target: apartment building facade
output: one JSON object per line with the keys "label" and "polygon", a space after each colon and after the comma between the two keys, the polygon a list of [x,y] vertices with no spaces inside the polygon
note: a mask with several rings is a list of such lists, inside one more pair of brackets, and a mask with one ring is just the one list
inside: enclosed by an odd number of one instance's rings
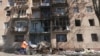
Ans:
{"label": "apartment building facade", "polygon": [[0,27],[1,31],[0,34],[1,38],[0,43],[1,43],[1,47],[4,46],[3,48],[8,48],[6,49],[12,48],[18,46],[19,46],[23,39],[26,39],[27,42],[30,41],[34,44],[37,44],[42,41],[46,41],[52,44],[52,48],[62,48],[67,50],[68,49],[73,49],[73,50],[77,48],[87,48],[100,49],[100,44],[99,46],[100,40],[100,26],[99,21],[95,13],[93,5],[92,0],[4,0],[6,1],[1,0],[0,2],[1,4],[0,12],[1,23],[0,21],[1,29]]}

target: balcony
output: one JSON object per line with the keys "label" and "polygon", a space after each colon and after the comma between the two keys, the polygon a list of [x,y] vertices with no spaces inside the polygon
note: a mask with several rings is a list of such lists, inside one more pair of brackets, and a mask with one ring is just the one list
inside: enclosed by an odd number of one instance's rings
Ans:
{"label": "balcony", "polygon": [[34,21],[30,23],[29,32],[32,33],[49,33],[50,31],[50,26],[46,26],[49,24],[45,23],[45,25],[43,21],[41,24],[41,21]]}
{"label": "balcony", "polygon": [[12,26],[11,31],[13,32],[22,33],[23,32],[27,32],[28,28],[27,23],[27,21],[14,21],[13,23],[12,21],[12,25],[11,28]]}

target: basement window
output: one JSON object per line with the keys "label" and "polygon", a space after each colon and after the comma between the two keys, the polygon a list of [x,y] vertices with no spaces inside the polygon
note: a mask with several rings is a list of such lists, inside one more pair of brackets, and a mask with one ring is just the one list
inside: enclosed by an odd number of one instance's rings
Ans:
{"label": "basement window", "polygon": [[83,37],[82,34],[77,34],[77,40],[78,42],[82,42],[83,41]]}
{"label": "basement window", "polygon": [[98,41],[98,37],[97,34],[93,33],[95,34],[91,34],[92,41]]}
{"label": "basement window", "polygon": [[67,40],[66,34],[57,34],[56,37],[57,42],[66,42]]}
{"label": "basement window", "polygon": [[77,26],[81,26],[81,21],[79,20],[75,20],[75,25]]}
{"label": "basement window", "polygon": [[18,42],[22,42],[24,39],[24,35],[15,35],[15,40],[13,41]]}
{"label": "basement window", "polygon": [[95,25],[94,20],[95,19],[89,19],[89,22],[90,26],[94,26]]}

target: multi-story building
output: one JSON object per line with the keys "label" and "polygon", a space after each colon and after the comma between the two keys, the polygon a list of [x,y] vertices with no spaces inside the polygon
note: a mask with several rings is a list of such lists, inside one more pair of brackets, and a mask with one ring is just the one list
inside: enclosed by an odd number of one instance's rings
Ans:
{"label": "multi-story building", "polygon": [[26,39],[26,41],[30,41],[34,44],[37,44],[42,41],[46,41],[52,44],[52,48],[62,48],[67,50],[68,49],[85,48],[87,48],[100,49],[100,44],[99,46],[100,40],[100,26],[99,21],[95,13],[93,5],[92,0],[4,0],[0,0],[0,7],[1,5],[0,12],[0,22],[1,28],[0,37],[1,35],[0,42],[1,46],[3,46],[8,49],[20,45],[20,42],[24,39]]}

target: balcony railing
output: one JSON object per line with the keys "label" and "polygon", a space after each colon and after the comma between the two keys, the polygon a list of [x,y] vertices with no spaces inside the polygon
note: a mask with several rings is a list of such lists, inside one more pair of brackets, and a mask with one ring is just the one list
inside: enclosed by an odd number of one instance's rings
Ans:
{"label": "balcony railing", "polygon": [[24,3],[28,1],[29,0],[14,0],[14,2],[18,2],[16,3],[20,2]]}
{"label": "balcony railing", "polygon": [[61,13],[55,12],[54,11],[53,16],[66,16],[66,13],[62,12]]}
{"label": "balcony railing", "polygon": [[26,32],[27,30],[27,28],[23,27],[14,27],[14,31],[17,32]]}
{"label": "balcony railing", "polygon": [[44,6],[50,6],[50,3],[42,3],[39,5]]}
{"label": "balcony railing", "polygon": [[57,3],[66,3],[66,0],[55,0],[52,2],[56,4]]}
{"label": "balcony railing", "polygon": [[70,27],[68,26],[66,26],[63,30],[63,27],[59,26],[53,26],[53,31],[56,32],[69,32],[70,31]]}
{"label": "balcony railing", "polygon": [[26,15],[18,15],[17,13],[13,15],[12,14],[12,18],[26,18],[29,17],[25,14]]}

